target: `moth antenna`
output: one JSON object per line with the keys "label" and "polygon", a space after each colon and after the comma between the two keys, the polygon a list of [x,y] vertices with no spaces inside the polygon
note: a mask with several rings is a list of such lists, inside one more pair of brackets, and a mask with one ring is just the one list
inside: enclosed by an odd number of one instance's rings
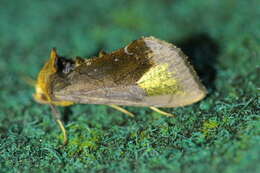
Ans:
{"label": "moth antenna", "polygon": [[60,112],[54,105],[50,104],[51,109],[53,118],[55,119],[59,126],[63,134],[64,140],[63,139],[63,144],[66,145],[68,141],[66,129],[65,129],[63,121],[61,119],[61,114]]}
{"label": "moth antenna", "polygon": [[168,117],[173,117],[176,116],[170,113],[168,113],[159,109],[155,107],[149,107],[149,108],[158,113]]}
{"label": "moth antenna", "polygon": [[130,117],[134,117],[135,115],[132,113],[121,107],[117,105],[111,104],[112,105],[107,105],[117,110],[130,116]]}
{"label": "moth antenna", "polygon": [[24,82],[25,80],[25,84],[26,83],[29,85],[34,87],[36,84],[36,80],[30,77],[30,76],[25,75],[21,77]]}

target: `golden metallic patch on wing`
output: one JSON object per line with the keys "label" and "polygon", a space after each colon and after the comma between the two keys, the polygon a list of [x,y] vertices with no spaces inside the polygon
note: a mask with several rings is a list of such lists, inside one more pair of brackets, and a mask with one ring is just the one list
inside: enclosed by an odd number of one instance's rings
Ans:
{"label": "golden metallic patch on wing", "polygon": [[169,72],[168,69],[169,65],[167,64],[158,64],[160,65],[156,65],[150,69],[138,80],[137,84],[143,89],[144,89],[149,96],[161,95],[165,95],[172,94],[181,93],[182,91],[179,85],[177,80],[174,77],[174,76],[173,72]]}

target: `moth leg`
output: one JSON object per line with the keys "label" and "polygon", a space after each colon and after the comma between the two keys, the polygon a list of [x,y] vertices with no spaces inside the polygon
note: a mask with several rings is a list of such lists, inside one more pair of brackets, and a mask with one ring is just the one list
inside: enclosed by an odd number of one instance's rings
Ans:
{"label": "moth leg", "polygon": [[111,104],[112,105],[107,105],[117,110],[130,116],[130,117],[134,117],[134,114],[121,107],[117,105]]}
{"label": "moth leg", "polygon": [[63,121],[61,119],[61,115],[60,113],[54,105],[50,104],[50,105],[52,112],[53,118],[55,119],[59,126],[63,134],[64,139],[63,140],[63,144],[66,145],[68,141],[66,129],[65,129]]}
{"label": "moth leg", "polygon": [[148,107],[154,111],[159,113],[168,117],[174,117],[174,115],[170,113],[168,113],[159,109],[155,107]]}

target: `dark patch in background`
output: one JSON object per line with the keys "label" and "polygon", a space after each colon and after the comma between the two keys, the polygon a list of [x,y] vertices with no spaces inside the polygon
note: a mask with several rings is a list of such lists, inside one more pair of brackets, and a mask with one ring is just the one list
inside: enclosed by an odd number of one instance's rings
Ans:
{"label": "dark patch in background", "polygon": [[219,54],[219,47],[216,41],[215,41],[208,35],[204,33],[205,34],[196,34],[189,37],[181,41],[176,43],[189,58],[189,59],[197,72],[203,83],[208,89],[213,90],[215,89],[215,84],[214,84],[216,77],[216,68],[217,58]]}

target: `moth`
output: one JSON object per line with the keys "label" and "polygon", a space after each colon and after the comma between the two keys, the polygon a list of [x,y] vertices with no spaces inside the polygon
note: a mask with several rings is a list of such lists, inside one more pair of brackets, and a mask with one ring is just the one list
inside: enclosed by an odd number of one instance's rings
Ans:
{"label": "moth", "polygon": [[63,142],[67,142],[66,131],[61,120],[60,115],[55,106],[67,106],[78,103],[83,104],[102,104],[109,105],[131,116],[134,115],[117,105],[148,107],[165,115],[172,115],[157,109],[160,107],[166,107],[171,108],[189,105],[199,101],[205,97],[207,92],[206,89],[200,81],[195,71],[188,61],[186,55],[178,48],[172,44],[158,39],[154,37],[142,37],[134,41],[128,45],[111,53],[100,52],[99,56],[88,59],[77,57],[74,59],[69,59],[58,55],[55,47],[51,51],[50,58],[46,63],[39,73],[35,87],[37,92],[33,95],[37,102],[50,105],[58,123],[63,132],[65,138]]}

